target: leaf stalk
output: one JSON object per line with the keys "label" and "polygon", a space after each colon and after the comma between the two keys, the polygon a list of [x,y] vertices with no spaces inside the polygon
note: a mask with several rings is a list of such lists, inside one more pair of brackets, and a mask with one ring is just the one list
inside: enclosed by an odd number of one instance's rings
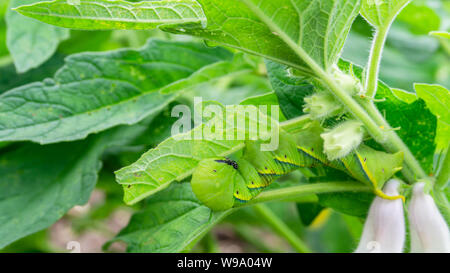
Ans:
{"label": "leaf stalk", "polygon": [[370,53],[367,73],[365,87],[365,95],[370,98],[374,98],[376,93],[380,66],[382,55],[383,50],[384,46],[390,26],[391,25],[387,25],[389,26],[378,29],[375,35]]}

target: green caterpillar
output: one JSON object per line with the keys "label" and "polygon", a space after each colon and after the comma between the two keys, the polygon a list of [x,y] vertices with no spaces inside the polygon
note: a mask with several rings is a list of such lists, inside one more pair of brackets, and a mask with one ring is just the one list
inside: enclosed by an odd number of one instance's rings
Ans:
{"label": "green caterpillar", "polygon": [[284,132],[280,132],[279,148],[271,152],[261,152],[260,147],[261,142],[253,141],[247,142],[241,157],[237,161],[223,157],[211,158],[200,161],[193,173],[191,183],[193,191],[198,199],[213,210],[225,210],[246,202],[252,199],[279,177],[302,167],[312,167],[323,165],[343,171],[354,178],[373,187],[374,193],[384,198],[402,198],[385,196],[380,189],[386,180],[390,178],[396,171],[400,170],[403,157],[402,153],[390,154],[374,150],[364,145],[345,157],[330,162],[323,152],[323,143],[320,137],[320,131],[306,131],[295,136]]}

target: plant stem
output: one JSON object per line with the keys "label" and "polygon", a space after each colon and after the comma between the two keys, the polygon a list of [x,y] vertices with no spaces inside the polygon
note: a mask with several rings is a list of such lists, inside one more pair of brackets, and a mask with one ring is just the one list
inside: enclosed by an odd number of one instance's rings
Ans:
{"label": "plant stem", "polygon": [[325,182],[309,184],[305,184],[296,186],[273,190],[263,192],[253,199],[242,205],[244,206],[253,205],[259,203],[271,201],[288,201],[298,199],[299,196],[306,196],[314,194],[334,192],[343,192],[347,191],[354,192],[372,192],[371,188],[359,182],[351,181],[342,181],[338,182]]}
{"label": "plant stem", "polygon": [[435,184],[435,188],[438,190],[444,190],[447,186],[449,182],[450,178],[450,150],[448,147],[446,153],[441,169],[440,168],[439,173],[438,172]]}
{"label": "plant stem", "polygon": [[300,116],[293,119],[281,122],[280,125],[282,129],[290,133],[295,133],[301,131],[304,125],[310,121],[311,121],[309,113],[304,115]]}
{"label": "plant stem", "polygon": [[267,244],[258,236],[259,234],[254,232],[254,229],[247,225],[242,224],[238,224],[233,226],[233,229],[236,234],[244,240],[248,242],[252,247],[257,249],[259,252],[268,253],[278,253],[282,252],[282,250]]}
{"label": "plant stem", "polygon": [[300,253],[308,253],[312,251],[308,247],[277,215],[275,215],[266,205],[260,204],[253,206],[253,208],[255,211],[261,218],[265,220],[268,225],[278,234],[287,240],[291,245],[294,249]]}
{"label": "plant stem", "polygon": [[386,27],[379,28],[375,35],[371,50],[371,53],[369,57],[368,69],[367,72],[365,89],[366,91],[366,96],[372,98],[374,97],[377,89],[378,77],[383,48],[386,40],[390,25]]}
{"label": "plant stem", "polygon": [[205,249],[206,252],[209,253],[219,253],[220,251],[218,243],[211,231],[210,230],[203,238],[203,242]]}

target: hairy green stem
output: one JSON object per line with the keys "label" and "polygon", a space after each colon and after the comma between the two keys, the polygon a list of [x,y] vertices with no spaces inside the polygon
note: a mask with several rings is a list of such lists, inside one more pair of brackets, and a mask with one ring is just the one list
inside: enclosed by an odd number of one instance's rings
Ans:
{"label": "hairy green stem", "polygon": [[437,175],[435,184],[435,188],[438,190],[442,190],[446,188],[449,182],[450,178],[450,150],[448,147],[447,149],[444,160],[442,164],[442,166]]}
{"label": "hairy green stem", "polygon": [[294,249],[300,253],[308,253],[312,251],[309,248],[290,228],[274,213],[265,205],[261,204],[257,204],[253,208],[257,215],[264,219],[267,224],[278,234],[287,240],[291,245]]}
{"label": "hairy green stem", "polygon": [[295,133],[300,131],[302,130],[304,125],[311,121],[309,113],[304,115],[300,116],[293,119],[288,120],[280,123],[281,128],[287,132],[291,133]]}
{"label": "hairy green stem", "polygon": [[271,201],[289,201],[297,199],[301,196],[310,196],[315,194],[335,192],[344,192],[348,191],[353,192],[370,192],[373,190],[369,187],[359,182],[351,181],[340,181],[336,182],[331,182],[319,183],[305,184],[296,186],[273,190],[265,191],[261,193],[256,197],[243,205],[244,206],[253,205],[259,203]]}
{"label": "hairy green stem", "polygon": [[383,48],[387,37],[388,32],[390,27],[389,26],[378,29],[376,33],[374,39],[372,46],[368,64],[368,68],[366,76],[366,83],[365,88],[366,92],[366,96],[372,98],[374,97],[377,89],[378,77],[382,55]]}

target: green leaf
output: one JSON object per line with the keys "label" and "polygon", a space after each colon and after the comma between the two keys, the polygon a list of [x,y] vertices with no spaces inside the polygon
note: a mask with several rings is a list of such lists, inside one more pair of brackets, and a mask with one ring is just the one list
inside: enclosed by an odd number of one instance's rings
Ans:
{"label": "green leaf", "polygon": [[302,223],[306,226],[310,226],[311,224],[324,208],[320,204],[316,203],[297,203],[296,206]]}
{"label": "green leaf", "polygon": [[136,125],[131,127],[119,127],[98,135],[92,136],[84,141],[56,144],[44,146],[29,143],[0,155],[0,249],[12,242],[27,235],[46,228],[58,220],[71,208],[76,205],[82,205],[87,202],[97,180],[97,174],[101,166],[100,157],[106,148],[113,146],[121,146],[125,144],[144,130],[145,126]]}
{"label": "green leaf", "polygon": [[410,0],[362,0],[361,13],[366,19],[370,23],[374,26],[378,28],[383,28],[388,27],[395,18],[400,11],[407,5]]}
{"label": "green leaf", "polygon": [[304,98],[309,95],[314,91],[314,86],[309,83],[302,77],[291,75],[287,66],[270,61],[266,61],[267,70],[272,87],[276,94],[280,103],[281,110],[288,119],[291,119],[303,115]]}
{"label": "green leaf", "polygon": [[391,88],[391,90],[395,96],[399,98],[401,100],[409,104],[417,100],[417,98],[416,94],[412,93],[406,91],[401,89]]}
{"label": "green leaf", "polygon": [[[239,74],[251,71],[252,67],[246,59],[242,53],[237,53],[233,61],[223,61],[212,64],[201,69],[194,74],[189,78],[189,87],[204,83],[209,82],[224,76],[232,76],[233,73]],[[172,93],[186,88],[186,81],[180,81],[175,83],[161,89],[159,93],[165,94]]]}
{"label": "green leaf", "polygon": [[[67,39],[70,35],[68,30],[49,25],[23,16],[12,10],[8,10],[6,15],[7,29],[7,45],[13,59],[18,72],[24,72],[32,68],[38,67],[40,65],[53,55],[60,41]],[[11,0],[10,4],[10,8],[14,8],[20,5],[36,3],[39,0]]]}
{"label": "green leaf", "polygon": [[201,26],[206,24],[206,19],[199,4],[193,0],[180,0],[146,1],[138,3],[132,3],[124,1],[84,0],[80,0],[79,3],[70,3],[65,0],[57,0],[50,2],[41,2],[31,5],[22,6],[15,9],[22,14],[40,20],[46,23],[67,28],[82,29],[150,29],[162,26],[173,26],[188,27]]}
{"label": "green leaf", "polygon": [[[278,98],[274,92],[270,92],[265,94],[264,94],[246,98],[239,103],[241,105],[246,105],[263,106],[267,106],[267,114],[272,117],[272,113],[271,106],[279,106]],[[283,114],[280,109],[278,112],[278,120],[281,122],[286,120],[285,116]]]}
{"label": "green leaf", "polygon": [[5,14],[7,10],[9,3],[10,0],[5,0],[1,2],[0,3],[0,17],[3,17]]}
{"label": "green leaf", "polygon": [[[409,148],[414,155],[419,161],[427,173],[431,175],[433,164],[433,159],[435,148],[434,139],[435,141],[437,121],[436,118],[427,108],[425,103],[422,99],[418,99],[409,104],[395,95],[391,89],[384,82],[379,81],[376,95],[376,99],[379,100],[376,104],[377,108],[385,115],[388,122],[394,128],[400,128],[396,132]],[[362,70],[359,66],[353,65],[354,72],[357,77],[361,79]],[[348,71],[350,63],[342,61],[340,64],[341,70]]]}
{"label": "green leaf", "polygon": [[284,36],[303,50],[322,68],[327,69],[336,63],[348,32],[354,19],[359,14],[359,0],[282,0],[276,1],[264,0],[221,1],[209,0],[199,0],[208,19],[208,29],[192,32],[188,32],[201,37],[255,54],[260,55],[281,63],[292,66],[306,73],[310,73],[310,68],[302,62],[287,43]]}
{"label": "green leaf", "polygon": [[429,110],[436,116],[438,121],[436,137],[435,141],[437,146],[436,149],[440,151],[444,150],[448,147],[450,140],[450,111],[448,107],[450,106],[450,91],[443,87],[439,85],[423,84],[415,84],[414,86],[416,93],[418,97],[424,100]]}
{"label": "green leaf", "polygon": [[[279,35],[283,34],[288,36],[291,41],[300,47],[320,66],[326,69],[333,65],[337,61],[348,32],[354,19],[359,14],[360,0],[280,0],[275,2],[271,0],[237,0],[233,1],[211,0],[198,0],[207,19],[207,26],[205,27],[204,17],[196,12],[197,16],[188,26],[183,25],[183,21],[164,25],[165,18],[154,20],[150,26],[158,26],[164,30],[180,34],[189,34],[204,38],[210,41],[238,49],[253,54],[266,57],[280,63],[295,67],[305,73],[310,73],[310,69],[293,51]],[[67,27],[81,27],[77,25],[92,18],[92,12],[86,13],[74,11],[74,7],[64,5],[67,9],[60,9],[58,13],[61,18],[68,16],[79,15],[73,23],[63,25]],[[37,19],[53,24],[60,24],[65,19],[57,20],[53,19],[54,13],[41,12],[26,14]],[[147,5],[167,5],[178,2],[168,1],[151,1],[135,4],[129,2],[129,9]],[[53,12],[61,5],[61,1],[48,3],[46,2],[29,7],[22,7],[18,10],[24,13],[26,9],[34,9],[41,6],[45,7],[55,5]],[[109,29],[127,28],[126,24],[121,22],[116,25],[107,24]],[[103,29],[103,24],[92,24],[83,25],[88,29]],[[190,0],[189,9],[201,9]],[[272,27],[280,29],[282,33],[273,32]],[[88,1],[80,1],[81,6],[88,5]],[[131,21],[135,23],[135,16]],[[106,2],[101,2],[104,6]]]}
{"label": "green leaf", "polygon": [[[439,31],[433,31],[428,34],[431,36],[436,37],[439,41],[446,55],[446,57],[450,56],[450,34],[449,32]],[[447,68],[447,70],[444,70],[443,74],[447,72],[449,68],[444,66],[444,68]],[[448,58],[446,58],[443,63],[448,65],[448,62],[446,62]],[[447,79],[449,79],[450,77],[447,75],[442,75]]]}
{"label": "green leaf", "polygon": [[196,198],[192,191],[189,183],[182,183],[178,184],[172,184],[169,188],[156,194],[147,200],[144,208],[133,215],[127,227],[120,232],[117,237],[105,245],[106,249],[113,241],[124,241],[127,245],[127,252],[179,252],[188,250],[201,238],[217,223],[231,212],[231,210],[219,212],[214,212],[202,204]]}
{"label": "green leaf", "polygon": [[[221,48],[207,48],[203,45],[194,43],[151,40],[140,50],[121,50],[102,53],[83,53],[67,57],[66,64],[56,74],[54,78],[31,84],[8,91],[0,96],[0,140],[29,140],[41,143],[49,143],[81,139],[92,133],[98,132],[120,124],[134,124],[150,114],[160,110],[178,95],[176,94],[162,94],[158,91],[162,89],[181,90],[222,75],[234,72],[225,70],[220,66],[220,73],[212,73],[213,68],[207,68],[225,62],[233,62],[233,54]],[[202,74],[205,69],[211,72],[205,76]]]}
{"label": "green leaf", "polygon": [[441,20],[439,16],[433,9],[428,6],[424,4],[416,4],[412,2],[404,8],[397,16],[397,20],[403,24],[409,29],[411,33],[418,35],[425,35],[432,31],[439,30],[441,24]]}
{"label": "green leaf", "polygon": [[341,193],[333,193],[319,194],[319,204],[324,207],[328,207],[345,214],[363,218],[365,218],[368,212],[370,206],[374,198],[374,194],[370,193],[359,193],[343,192]]}

